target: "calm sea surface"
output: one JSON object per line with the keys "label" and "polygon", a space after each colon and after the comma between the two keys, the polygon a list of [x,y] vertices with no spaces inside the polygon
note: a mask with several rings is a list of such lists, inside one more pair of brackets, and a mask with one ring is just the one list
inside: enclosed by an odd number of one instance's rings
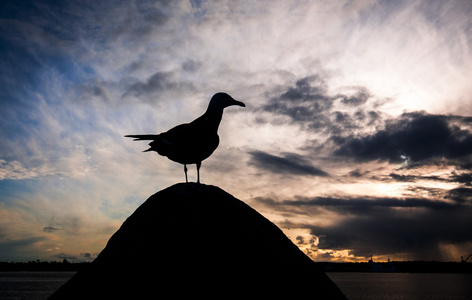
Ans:
{"label": "calm sea surface", "polygon": [[338,286],[346,296],[350,300],[415,300],[419,299],[446,300],[472,300],[472,274],[468,274],[410,273],[326,273]]}
{"label": "calm sea surface", "polygon": [[45,300],[70,278],[76,273],[74,272],[0,272],[0,300]]}
{"label": "calm sea surface", "polygon": [[[415,300],[419,299],[448,300],[472,300],[472,274],[425,274],[403,273],[334,273],[326,273],[338,286],[350,300]],[[0,300],[44,300],[76,273],[74,272],[0,272]]]}

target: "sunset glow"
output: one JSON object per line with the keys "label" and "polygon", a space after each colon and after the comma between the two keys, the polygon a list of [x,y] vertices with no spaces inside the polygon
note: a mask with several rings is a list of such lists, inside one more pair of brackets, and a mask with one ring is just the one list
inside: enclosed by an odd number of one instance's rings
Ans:
{"label": "sunset glow", "polygon": [[[0,5],[0,108],[0,261],[31,260],[54,260],[91,261],[125,219],[153,193],[184,180],[183,166],[153,153],[142,153],[148,144],[123,138],[125,134],[160,133],[203,114],[213,93],[223,91],[246,104],[246,109],[226,108],[219,130],[220,146],[202,165],[201,183],[217,186],[245,202],[280,227],[297,246],[315,261],[366,261],[373,255],[374,260],[427,260],[456,261],[472,252],[472,1],[200,1],[37,1],[2,1]],[[189,165],[189,181],[196,181],[195,165]]]}

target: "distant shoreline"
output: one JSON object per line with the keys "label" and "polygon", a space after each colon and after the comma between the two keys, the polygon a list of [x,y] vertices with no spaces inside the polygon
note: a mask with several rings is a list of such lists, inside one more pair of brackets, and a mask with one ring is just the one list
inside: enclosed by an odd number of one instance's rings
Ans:
{"label": "distant shoreline", "polygon": [[[389,262],[314,262],[315,266],[325,272],[367,272],[390,273],[472,273],[472,263],[449,262],[427,261],[393,261]],[[18,262],[0,262],[0,272],[13,272],[20,271],[43,272],[76,272],[87,268],[92,264],[89,262],[69,262],[65,260],[61,262],[53,261],[38,261]]]}
{"label": "distant shoreline", "polygon": [[472,273],[472,263],[449,262],[427,261],[401,261],[379,262],[371,262],[315,262],[316,265],[326,272],[366,272],[389,273]]}
{"label": "distant shoreline", "polygon": [[53,261],[43,261],[35,260],[37,261],[19,262],[0,262],[0,272],[13,272],[20,271],[43,272],[76,272],[87,268],[92,264],[89,262],[68,262],[66,259],[61,262]]}

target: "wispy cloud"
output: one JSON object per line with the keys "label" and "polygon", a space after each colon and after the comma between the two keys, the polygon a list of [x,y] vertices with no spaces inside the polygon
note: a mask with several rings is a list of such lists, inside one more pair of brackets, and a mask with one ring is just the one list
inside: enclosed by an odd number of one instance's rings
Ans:
{"label": "wispy cloud", "polygon": [[278,156],[270,154],[260,151],[254,151],[249,153],[251,156],[250,164],[255,166],[261,169],[278,174],[306,175],[317,176],[328,176],[328,174],[320,169],[313,166],[305,157],[298,154],[292,153],[284,153],[283,156]]}
{"label": "wispy cloud", "polygon": [[[0,58],[0,102],[2,113],[0,120],[0,202],[1,242],[7,258],[22,259],[74,257],[86,260],[84,253],[97,253],[121,222],[153,192],[183,179],[182,167],[157,155],[141,152],[143,146],[123,139],[123,134],[160,132],[198,117],[205,109],[212,94],[224,90],[247,104],[245,112],[226,110],[220,129],[221,146],[202,166],[202,178],[258,206],[278,224],[304,224],[305,235],[297,240],[318,251],[319,258],[334,259],[331,250],[360,258],[371,250],[391,254],[410,251],[415,258],[425,253],[439,260],[446,257],[437,246],[450,243],[459,250],[472,240],[462,228],[470,225],[459,208],[469,211],[472,166],[470,84],[472,76],[471,5],[468,1],[328,1],[309,1],[290,3],[283,1],[128,1],[124,2],[79,0],[75,1],[36,1],[27,5],[17,1],[2,1],[0,12],[0,36],[3,54]],[[437,228],[433,220],[442,216],[456,220],[447,228]],[[410,250],[415,233],[426,236]],[[365,249],[365,240],[376,240],[374,250]],[[398,243],[384,241],[389,236],[399,236]],[[350,225],[357,232],[345,234]],[[272,203],[257,200],[271,198]],[[360,216],[362,211],[374,214]]]}

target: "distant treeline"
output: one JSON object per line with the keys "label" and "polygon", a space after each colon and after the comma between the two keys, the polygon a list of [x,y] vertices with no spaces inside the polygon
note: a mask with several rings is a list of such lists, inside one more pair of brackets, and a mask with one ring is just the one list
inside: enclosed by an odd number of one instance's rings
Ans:
{"label": "distant treeline", "polygon": [[50,262],[46,261],[42,261],[36,260],[37,261],[19,262],[0,262],[0,272],[23,271],[40,271],[59,272],[78,271],[88,267],[91,264],[87,262],[82,262],[78,263],[74,262],[71,263],[64,259],[64,260],[60,262],[54,261]]}
{"label": "distant treeline", "polygon": [[472,263],[447,262],[429,261],[393,261],[389,262],[370,262],[352,263],[316,262],[315,264],[325,272],[396,272],[419,273],[472,273]]}
{"label": "distant treeline", "polygon": [[[315,262],[315,265],[324,272],[395,272],[418,273],[472,273],[472,263],[447,262],[427,261],[392,261],[390,262],[371,262],[351,263],[347,262],[343,263],[336,262]],[[17,271],[46,271],[55,272],[78,271],[90,267],[90,262],[69,262],[65,259],[59,262],[55,261],[49,262],[45,261],[11,262],[0,262],[0,272]]]}

